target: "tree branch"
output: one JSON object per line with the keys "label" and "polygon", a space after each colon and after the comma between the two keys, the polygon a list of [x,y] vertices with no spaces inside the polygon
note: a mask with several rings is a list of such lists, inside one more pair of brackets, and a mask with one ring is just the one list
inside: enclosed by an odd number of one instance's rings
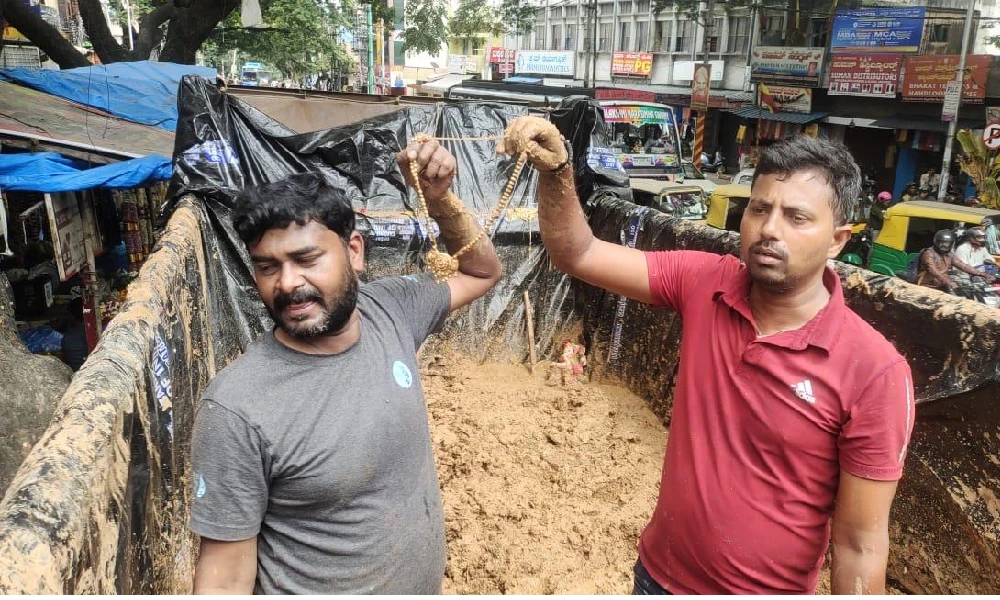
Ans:
{"label": "tree branch", "polygon": [[18,1],[0,0],[4,5],[4,18],[14,27],[37,46],[63,69],[70,68],[91,66],[90,62],[55,28],[33,12],[25,5]]}
{"label": "tree branch", "polygon": [[153,47],[157,46],[163,38],[163,34],[160,28],[163,24],[175,16],[177,11],[172,1],[156,8],[142,17],[137,38],[137,54],[142,57],[149,57]]}
{"label": "tree branch", "polygon": [[86,33],[99,57],[104,64],[134,60],[133,53],[121,46],[112,35],[99,0],[78,0],[78,6]]}
{"label": "tree branch", "polygon": [[[170,20],[166,42],[160,57],[161,61],[185,64],[194,64],[197,51],[218,24],[226,19],[228,15],[241,5],[241,0],[174,0],[176,14]],[[185,8],[184,4],[191,5]]]}

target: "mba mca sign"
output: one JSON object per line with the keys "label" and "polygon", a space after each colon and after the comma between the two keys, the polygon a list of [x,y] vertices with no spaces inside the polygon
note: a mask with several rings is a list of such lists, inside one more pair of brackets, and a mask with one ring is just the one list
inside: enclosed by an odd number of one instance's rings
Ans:
{"label": "mba mca sign", "polygon": [[870,8],[855,10],[842,10],[837,12],[834,20],[831,44],[831,52],[860,52],[878,50],[897,52],[918,52],[924,26],[925,10],[922,6],[911,8]]}
{"label": "mba mca sign", "polygon": [[533,51],[517,50],[515,65],[515,73],[574,76],[574,51]]}

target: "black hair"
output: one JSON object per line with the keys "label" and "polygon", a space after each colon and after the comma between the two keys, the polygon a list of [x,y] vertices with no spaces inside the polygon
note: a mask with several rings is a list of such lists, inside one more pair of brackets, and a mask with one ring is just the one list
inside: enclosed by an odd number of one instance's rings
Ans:
{"label": "black hair", "polygon": [[335,188],[319,175],[311,173],[291,175],[281,180],[246,188],[237,199],[237,207],[233,215],[233,224],[242,241],[249,245],[257,242],[268,230],[285,228],[294,223],[304,227],[309,221],[316,221],[340,236],[346,243],[355,227],[355,217],[350,201],[342,189]]}
{"label": "black hair", "polygon": [[781,179],[803,171],[813,171],[821,175],[834,191],[831,205],[836,226],[844,225],[849,221],[861,192],[861,172],[853,157],[844,145],[840,143],[804,135],[799,135],[771,145],[762,152],[754,173],[753,183],[762,175],[778,175]]}

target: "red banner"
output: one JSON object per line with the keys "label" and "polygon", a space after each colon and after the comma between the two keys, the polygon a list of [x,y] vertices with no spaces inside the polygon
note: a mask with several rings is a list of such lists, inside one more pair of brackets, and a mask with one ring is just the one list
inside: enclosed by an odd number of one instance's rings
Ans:
{"label": "red banner", "polygon": [[650,77],[652,69],[653,52],[614,52],[612,59],[612,75],[616,75],[646,77]]}
{"label": "red banner", "polygon": [[489,47],[488,62],[493,63],[511,63],[515,62],[516,54],[516,50],[514,49],[499,47]]}
{"label": "red banner", "polygon": [[834,54],[829,60],[829,86],[828,91],[830,95],[854,95],[895,99],[902,60],[902,56],[897,54]]}
{"label": "red banner", "polygon": [[[943,101],[948,82],[955,80],[960,57],[956,55],[940,56],[924,56],[906,57],[902,87],[902,99],[906,101]],[[966,60],[966,71],[962,96],[963,102],[984,103],[987,80],[993,57],[988,55],[969,55]]]}

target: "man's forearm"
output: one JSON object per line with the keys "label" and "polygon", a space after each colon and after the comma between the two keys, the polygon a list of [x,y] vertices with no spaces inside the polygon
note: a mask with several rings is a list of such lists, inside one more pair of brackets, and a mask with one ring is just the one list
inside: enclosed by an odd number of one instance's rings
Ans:
{"label": "man's forearm", "polygon": [[[460,198],[452,193],[446,200],[438,202],[439,207],[430,214],[438,224],[440,231],[439,236],[449,253],[453,255],[480,235],[481,229],[473,215],[466,210]],[[498,277],[501,272],[501,265],[488,235],[483,234],[477,242],[459,257],[459,271],[470,276],[487,279]]]}
{"label": "man's forearm", "polygon": [[878,548],[874,545],[867,548],[857,548],[846,545],[834,544],[831,566],[831,593],[835,595],[854,594],[885,594],[885,579],[888,557],[888,540],[885,540],[884,547]]}
{"label": "man's forearm", "polygon": [[542,240],[551,259],[557,268],[566,271],[568,266],[576,259],[582,256],[594,238],[575,190],[575,180],[572,166],[557,174],[539,173],[538,195],[539,217]]}

